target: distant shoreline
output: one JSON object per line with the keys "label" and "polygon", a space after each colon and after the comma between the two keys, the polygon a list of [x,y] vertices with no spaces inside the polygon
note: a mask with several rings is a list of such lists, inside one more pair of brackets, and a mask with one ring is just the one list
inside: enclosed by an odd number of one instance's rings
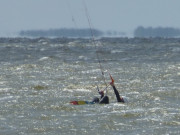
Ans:
{"label": "distant shoreline", "polygon": [[[42,42],[59,43],[66,43],[74,41],[84,42],[88,42],[91,43],[92,41],[92,39],[90,38],[78,38],[60,37],[53,38],[45,37],[34,38],[20,37],[0,37],[0,43],[25,43],[30,41],[35,43],[37,42],[41,43]],[[180,38],[173,38],[155,37],[146,38],[136,37],[132,38],[124,37],[102,37],[100,38],[94,39],[102,42],[115,43],[113,42],[122,43],[130,43],[128,44],[138,43],[140,44],[145,42],[146,43],[169,43],[167,42],[173,43],[180,43]]]}

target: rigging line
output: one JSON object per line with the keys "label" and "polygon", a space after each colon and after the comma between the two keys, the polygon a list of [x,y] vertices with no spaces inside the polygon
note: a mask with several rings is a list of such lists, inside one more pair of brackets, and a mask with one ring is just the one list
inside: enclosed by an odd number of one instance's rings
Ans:
{"label": "rigging line", "polygon": [[90,14],[89,16],[88,11],[85,1],[85,0],[83,0],[83,2],[85,10],[86,15],[90,29],[91,35],[93,42],[93,43],[96,47],[94,35],[92,28],[93,28],[90,18]]}
{"label": "rigging line", "polygon": [[[74,17],[74,14],[72,13],[74,13],[72,9],[71,2],[70,0],[66,0],[66,4],[68,9],[69,9],[69,13],[70,13],[72,18],[72,22],[73,22],[76,29],[80,29],[79,28]],[[88,76],[86,71],[85,70],[86,76]],[[83,44],[81,42],[78,44]],[[94,79],[94,81],[95,81],[95,80]],[[96,85],[97,87],[97,84]]]}
{"label": "rigging line", "polygon": [[[71,13],[72,20],[74,24],[74,26],[77,28],[75,29],[79,29],[79,28],[74,17],[74,16],[71,4],[70,5],[71,1],[70,0],[66,0],[67,7],[69,10],[70,15]],[[85,70],[86,76],[88,76],[87,72]],[[83,44],[81,42],[78,44]],[[95,81],[95,80],[94,79],[94,81]],[[97,84],[96,85],[97,87]]]}
{"label": "rigging line", "polygon": [[[90,29],[92,39],[93,43],[97,50],[97,47],[96,42],[94,37],[93,28],[90,17],[87,6],[85,2],[85,0],[81,0],[83,1],[83,3],[85,10],[86,15]],[[96,54],[98,61],[100,70],[101,70],[103,80],[106,86],[107,86],[106,79],[105,81],[104,73],[100,60],[99,56],[96,50]]]}
{"label": "rigging line", "polygon": [[67,7],[68,7],[72,18],[71,17],[73,24],[74,22],[74,24],[77,30],[78,28],[78,27],[75,19],[73,13],[69,0],[66,1]]}

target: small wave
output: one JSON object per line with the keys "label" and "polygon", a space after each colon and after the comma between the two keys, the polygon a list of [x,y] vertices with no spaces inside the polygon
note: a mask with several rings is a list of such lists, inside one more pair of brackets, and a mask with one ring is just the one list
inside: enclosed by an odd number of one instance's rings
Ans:
{"label": "small wave", "polygon": [[0,98],[0,101],[9,100],[14,98],[14,96],[6,96],[8,97],[4,97]]}
{"label": "small wave", "polygon": [[84,56],[79,56],[78,59],[83,60],[88,60],[88,58]]}
{"label": "small wave", "polygon": [[166,121],[162,123],[169,126],[180,126],[180,122],[178,121]]}
{"label": "small wave", "polygon": [[90,90],[84,89],[76,89],[76,91],[85,92],[92,92]]}
{"label": "small wave", "polygon": [[38,86],[34,86],[33,89],[38,90],[42,90],[47,89],[47,86],[46,86],[36,85]]}
{"label": "small wave", "polygon": [[175,47],[171,50],[174,52],[180,52],[180,48],[179,47]]}
{"label": "small wave", "polygon": [[43,57],[38,60],[40,61],[44,61],[50,58],[48,57]]}
{"label": "small wave", "polygon": [[112,54],[117,53],[123,53],[125,51],[119,50],[112,50],[111,52]]}

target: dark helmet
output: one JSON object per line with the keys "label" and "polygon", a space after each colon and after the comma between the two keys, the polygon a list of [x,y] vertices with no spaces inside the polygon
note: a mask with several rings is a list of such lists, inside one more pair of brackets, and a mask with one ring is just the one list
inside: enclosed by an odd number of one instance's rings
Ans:
{"label": "dark helmet", "polygon": [[100,96],[101,95],[104,95],[104,91],[99,91]]}

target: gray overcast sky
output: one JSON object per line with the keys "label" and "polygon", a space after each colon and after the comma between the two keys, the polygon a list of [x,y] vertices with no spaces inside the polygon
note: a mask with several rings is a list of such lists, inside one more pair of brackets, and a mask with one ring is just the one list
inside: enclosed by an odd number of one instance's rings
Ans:
{"label": "gray overcast sky", "polygon": [[[180,28],[180,0],[85,0],[87,5],[93,26],[101,30],[115,30],[131,34],[136,27],[141,25],[147,27],[151,26],[154,27],[162,26],[163,27],[171,27]],[[85,14],[85,11],[82,0],[0,0],[0,36],[2,36],[15,32],[22,30],[39,29],[62,28],[72,28],[76,26],[72,20],[72,14],[74,18],[79,29],[80,28],[85,28],[89,27]]]}

